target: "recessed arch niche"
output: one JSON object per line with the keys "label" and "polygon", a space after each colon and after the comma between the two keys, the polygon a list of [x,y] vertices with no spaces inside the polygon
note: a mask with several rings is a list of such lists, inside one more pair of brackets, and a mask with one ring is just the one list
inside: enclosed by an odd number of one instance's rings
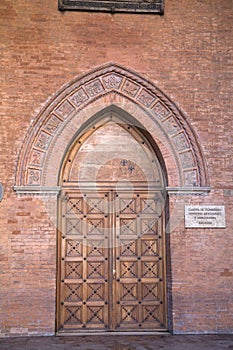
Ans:
{"label": "recessed arch niche", "polygon": [[111,105],[95,115],[86,122],[80,129],[71,141],[62,163],[59,179],[59,185],[61,186],[68,182],[76,186],[79,184],[89,184],[95,182],[110,182],[127,183],[137,181],[139,186],[142,183],[155,187],[160,190],[163,190],[167,183],[167,175],[165,165],[159,149],[152,139],[149,133],[142,126],[139,122],[134,119],[124,111],[114,105]]}

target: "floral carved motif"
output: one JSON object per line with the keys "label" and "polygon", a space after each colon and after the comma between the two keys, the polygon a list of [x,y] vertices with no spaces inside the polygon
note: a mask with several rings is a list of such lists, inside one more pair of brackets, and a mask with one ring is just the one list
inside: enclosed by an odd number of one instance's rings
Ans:
{"label": "floral carved motif", "polygon": [[185,169],[189,168],[193,168],[195,165],[195,164],[192,153],[191,151],[187,151],[189,152],[182,153],[180,154],[181,164],[182,162],[182,167]]}
{"label": "floral carved motif", "polygon": [[176,135],[173,139],[176,147],[178,151],[183,151],[189,148],[189,145],[187,139],[184,134],[185,133],[181,133],[181,134]]}
{"label": "floral carved motif", "polygon": [[28,185],[40,185],[41,176],[41,172],[40,170],[30,169],[28,171]]}
{"label": "floral carved motif", "polygon": [[59,119],[54,115],[52,115],[49,119],[44,128],[46,130],[51,133],[55,132],[61,123],[61,120]]}
{"label": "floral carved motif", "polygon": [[29,164],[34,166],[38,166],[38,167],[42,166],[45,154],[46,153],[33,149],[31,155]]}
{"label": "floral carved motif", "polygon": [[90,97],[92,97],[99,94],[104,91],[104,89],[99,79],[97,80],[96,80],[85,86],[86,90]]}
{"label": "floral carved motif", "polygon": [[111,75],[108,75],[102,78],[102,80],[106,89],[119,89],[121,83],[123,79],[123,77],[118,76],[120,75],[113,74],[109,74]]}
{"label": "floral carved motif", "polygon": [[174,117],[172,117],[168,119],[164,122],[164,125],[168,133],[171,135],[175,133],[180,130],[180,126],[177,122]]}
{"label": "floral carved motif", "polygon": [[89,98],[88,96],[82,88],[81,88],[70,97],[70,101],[72,101],[77,107],[79,106]]}
{"label": "floral carved motif", "polygon": [[56,112],[57,114],[65,119],[72,113],[75,109],[69,102],[65,100],[56,110]]}
{"label": "floral carved motif", "polygon": [[156,103],[155,105],[152,109],[152,110],[160,120],[161,120],[167,117],[171,112],[171,111],[164,106],[161,102]]}
{"label": "floral carved motif", "polygon": [[136,96],[137,92],[140,90],[140,86],[128,80],[126,80],[122,89],[122,91],[126,92],[129,95],[133,97]]}
{"label": "floral carved motif", "polygon": [[139,95],[137,99],[139,101],[145,106],[148,107],[155,101],[155,98],[150,94],[146,91],[144,90],[142,90]]}
{"label": "floral carved motif", "polygon": [[196,187],[198,183],[197,176],[197,171],[195,170],[191,170],[193,171],[187,171],[184,173],[185,181],[184,185],[188,187],[189,186],[191,185],[195,187],[195,185]]}
{"label": "floral carved motif", "polygon": [[41,132],[38,137],[36,143],[35,141],[35,146],[43,150],[47,150],[52,137],[46,133],[42,131]]}

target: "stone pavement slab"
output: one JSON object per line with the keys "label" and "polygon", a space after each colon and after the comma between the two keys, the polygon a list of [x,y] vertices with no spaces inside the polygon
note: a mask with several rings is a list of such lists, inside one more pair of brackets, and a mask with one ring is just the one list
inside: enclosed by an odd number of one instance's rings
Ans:
{"label": "stone pavement slab", "polygon": [[0,349],[3,350],[161,350],[225,350],[223,349],[233,350],[233,334],[231,335],[151,335],[132,336],[128,335],[120,336],[122,335],[109,335],[99,336],[95,335],[85,336],[61,336],[57,337],[53,336],[49,337],[27,337],[5,338],[0,339]]}

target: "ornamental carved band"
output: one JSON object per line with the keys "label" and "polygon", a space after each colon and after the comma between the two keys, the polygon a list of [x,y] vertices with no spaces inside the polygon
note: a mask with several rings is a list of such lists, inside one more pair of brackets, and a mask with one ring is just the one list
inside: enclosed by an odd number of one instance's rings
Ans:
{"label": "ornamental carved band", "polygon": [[117,1],[107,0],[104,1],[100,0],[84,0],[86,1],[78,0],[58,0],[58,8],[62,11],[66,10],[87,11],[92,11],[113,12],[111,13],[118,12],[145,13],[151,13],[163,15],[164,11],[164,0],[143,0],[145,1],[137,0],[115,0]]}
{"label": "ornamental carved band", "polygon": [[157,87],[136,73],[118,65],[110,63],[97,68],[82,76],[76,78],[64,87],[49,101],[38,115],[26,137],[19,158],[16,181],[16,186],[57,186],[58,174],[65,150],[69,146],[64,138],[66,132],[71,141],[84,121],[79,118],[90,118],[94,110],[111,106],[115,104],[120,108],[131,114],[142,123],[152,123],[152,132],[156,135],[161,131],[164,136],[164,142],[165,147],[163,154],[176,162],[177,172],[180,178],[179,183],[175,184],[175,178],[170,166],[169,170],[171,174],[169,186],[197,187],[208,186],[208,178],[205,163],[199,143],[185,116],[178,109]]}

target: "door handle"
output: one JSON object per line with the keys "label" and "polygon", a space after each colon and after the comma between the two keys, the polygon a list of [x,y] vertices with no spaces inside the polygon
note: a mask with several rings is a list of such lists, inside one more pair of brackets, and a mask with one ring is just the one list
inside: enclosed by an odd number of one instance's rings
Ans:
{"label": "door handle", "polygon": [[113,274],[113,279],[116,279],[116,270],[114,268],[112,272]]}

